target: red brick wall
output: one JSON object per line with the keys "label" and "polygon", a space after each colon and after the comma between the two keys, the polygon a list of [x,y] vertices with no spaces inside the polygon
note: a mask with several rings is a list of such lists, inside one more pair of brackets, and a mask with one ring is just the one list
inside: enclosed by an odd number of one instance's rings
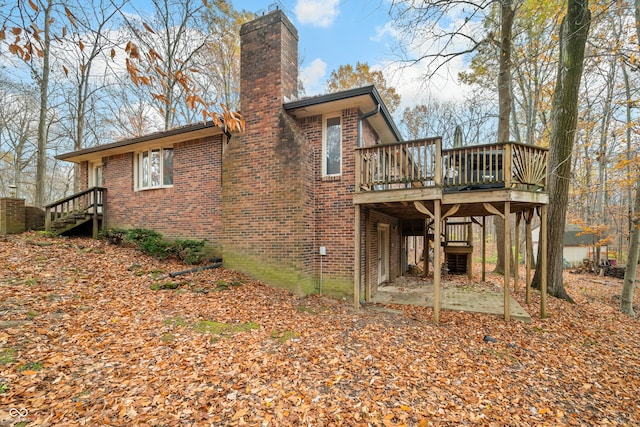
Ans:
{"label": "red brick wall", "polygon": [[0,198],[0,235],[21,233],[25,231],[25,200],[16,198]]}
{"label": "red brick wall", "polygon": [[80,191],[87,189],[88,189],[88,163],[89,162],[85,161],[80,163],[79,168],[80,176],[79,180],[80,186]]}
{"label": "red brick wall", "polygon": [[133,153],[129,153],[105,158],[103,171],[104,183],[108,189],[106,215],[107,227],[137,227],[157,230],[169,238],[206,238],[211,246],[220,247],[222,232],[221,211],[221,177],[222,137],[217,137],[174,144],[174,187],[138,191],[134,191],[133,178]]}

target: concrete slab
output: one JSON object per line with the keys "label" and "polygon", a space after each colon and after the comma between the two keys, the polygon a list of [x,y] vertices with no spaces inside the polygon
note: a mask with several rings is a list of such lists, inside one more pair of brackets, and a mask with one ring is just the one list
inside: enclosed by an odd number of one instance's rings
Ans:
{"label": "concrete slab", "polygon": [[[461,284],[457,281],[447,281],[447,275],[443,277],[442,301],[441,308],[445,310],[464,311],[504,316],[504,291],[491,291],[471,284]],[[433,284],[430,278],[406,276],[395,279],[393,282],[378,287],[377,291],[371,296],[371,303],[380,304],[404,304],[433,307]],[[510,302],[510,317],[527,323],[531,322],[531,317],[519,304],[512,296]]]}

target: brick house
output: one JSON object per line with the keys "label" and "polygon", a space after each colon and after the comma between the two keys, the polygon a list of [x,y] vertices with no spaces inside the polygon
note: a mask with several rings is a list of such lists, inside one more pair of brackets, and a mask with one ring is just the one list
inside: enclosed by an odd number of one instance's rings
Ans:
{"label": "brick house", "polygon": [[[298,32],[282,11],[276,10],[244,25],[241,30],[241,111],[246,121],[245,131],[228,138],[220,127],[201,123],[63,154],[59,158],[80,164],[82,188],[107,187],[105,227],[141,227],[155,229],[172,238],[205,238],[224,258],[224,265],[303,294],[319,291],[320,246],[326,249],[323,259],[322,292],[336,296],[353,295],[354,237],[354,206],[351,196],[355,187],[355,162],[352,154],[355,147],[374,144],[382,139],[395,142],[402,139],[375,87],[371,86],[328,95],[298,100]],[[389,259],[389,278],[399,274],[399,260]],[[371,219],[396,226],[395,220],[377,213]],[[387,238],[394,249],[399,238],[393,227]]]}
{"label": "brick house", "polygon": [[139,227],[155,229],[172,238],[206,238],[216,252],[223,257],[225,266],[300,294],[324,293],[337,297],[352,297],[355,304],[369,299],[377,286],[402,274],[407,262],[406,236],[422,236],[438,243],[433,245],[434,315],[437,322],[439,309],[441,228],[446,219],[497,214],[510,221],[511,213],[532,212],[538,206],[545,212],[548,196],[544,190],[546,171],[546,149],[507,142],[443,151],[440,138],[404,142],[374,85],[310,98],[298,98],[298,38],[296,29],[282,11],[275,10],[241,27],[241,113],[246,121],[245,131],[231,135],[209,123],[201,123],[63,154],[57,158],[80,164],[83,192],[50,206],[46,218],[58,215],[59,207],[81,196],[92,206],[94,233],[100,220],[105,227]]}

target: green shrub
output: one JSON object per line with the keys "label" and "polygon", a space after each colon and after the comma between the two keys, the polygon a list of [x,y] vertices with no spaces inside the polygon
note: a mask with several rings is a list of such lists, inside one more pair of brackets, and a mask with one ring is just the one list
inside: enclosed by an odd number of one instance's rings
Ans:
{"label": "green shrub", "polygon": [[204,260],[205,256],[204,248],[205,240],[176,240],[171,246],[171,252],[176,255],[177,258],[188,264],[199,264]]}
{"label": "green shrub", "polygon": [[127,230],[115,228],[111,228],[107,229],[102,229],[100,232],[99,237],[106,240],[110,243],[116,245],[120,245],[122,244],[127,233]]}
{"label": "green shrub", "polygon": [[154,230],[137,228],[128,230],[116,228],[102,230],[101,237],[116,245],[132,245],[147,254],[159,259],[164,259],[170,256],[175,256],[180,260],[188,264],[197,264],[202,262],[205,257],[205,253],[204,248],[206,240],[177,240],[174,242],[164,239],[162,234]]}

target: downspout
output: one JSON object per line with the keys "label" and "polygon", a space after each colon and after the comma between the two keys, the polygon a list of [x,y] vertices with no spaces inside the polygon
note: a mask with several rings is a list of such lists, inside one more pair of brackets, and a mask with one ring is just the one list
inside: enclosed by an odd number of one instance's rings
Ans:
{"label": "downspout", "polygon": [[[357,147],[362,147],[362,122],[368,118],[373,116],[379,113],[381,109],[381,106],[378,102],[375,109],[369,112],[359,115],[358,125],[357,130]],[[364,304],[363,303],[364,288],[361,274],[360,277],[360,283],[358,283],[360,299],[360,304]],[[368,260],[369,255],[368,248],[365,244],[364,257],[365,255],[365,269],[369,269]],[[366,235],[367,231],[366,223],[368,223],[369,215],[367,214],[365,218],[365,241],[367,241]],[[363,276],[368,280],[368,273]],[[355,244],[360,245],[362,242],[355,242]],[[359,261],[357,265],[360,265]]]}

